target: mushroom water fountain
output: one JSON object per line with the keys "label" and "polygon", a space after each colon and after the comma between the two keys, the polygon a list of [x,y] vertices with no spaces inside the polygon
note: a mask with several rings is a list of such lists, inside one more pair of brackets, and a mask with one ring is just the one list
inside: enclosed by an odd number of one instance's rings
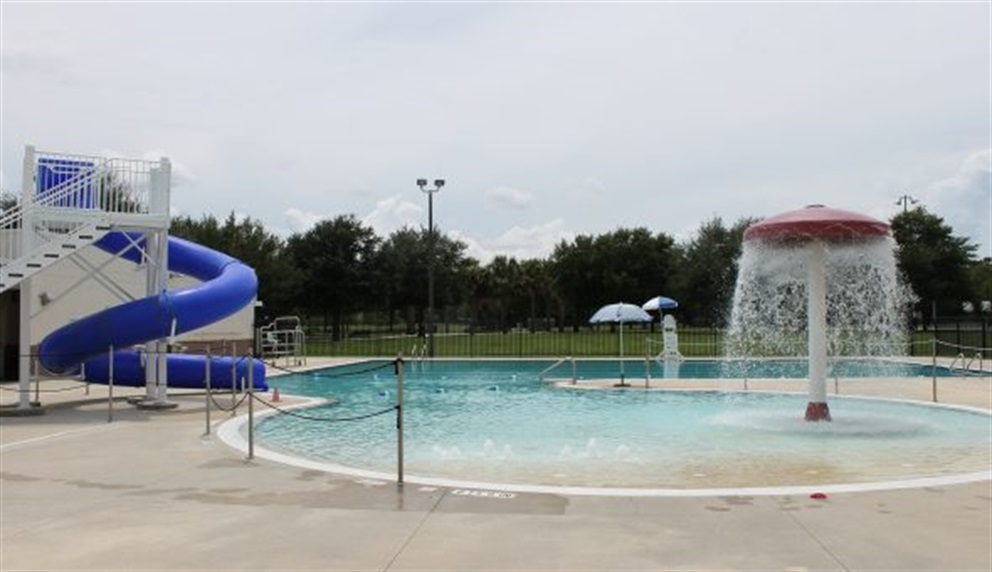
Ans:
{"label": "mushroom water fountain", "polygon": [[[866,216],[817,204],[766,218],[746,229],[728,336],[728,356],[733,357],[808,355],[809,402],[805,412],[806,421],[831,421],[831,415],[827,400],[828,351],[838,355],[892,355],[905,345],[905,304],[909,291],[898,281],[893,244],[888,224]],[[806,333],[806,347],[802,349],[801,334]]]}

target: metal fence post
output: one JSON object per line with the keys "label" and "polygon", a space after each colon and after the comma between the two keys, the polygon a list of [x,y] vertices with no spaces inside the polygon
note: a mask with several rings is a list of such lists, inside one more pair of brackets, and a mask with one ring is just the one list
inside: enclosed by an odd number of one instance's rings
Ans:
{"label": "metal fence post", "polygon": [[645,340],[645,388],[649,388],[650,384],[651,375],[650,370],[650,338],[646,337]]}
{"label": "metal fence post", "polygon": [[237,375],[237,356],[234,350],[232,348],[231,359],[231,417],[236,416],[236,410],[235,412],[237,402],[236,399]]}
{"label": "metal fence post", "polygon": [[113,401],[114,397],[113,393],[114,387],[114,347],[112,344],[109,348],[108,377],[108,417],[107,422],[110,423],[113,421]]}
{"label": "metal fence post", "polygon": [[210,391],[211,387],[211,377],[210,373],[211,357],[211,352],[208,346],[206,355],[204,383],[205,385],[205,431],[204,436],[209,436],[211,433],[211,395]]}
{"label": "metal fence post", "polygon": [[397,486],[402,487],[404,483],[404,454],[403,431],[404,380],[404,364],[401,352],[397,357],[395,363],[396,367],[397,385],[396,427],[397,431]]}
{"label": "metal fence post", "polygon": [[936,336],[931,339],[932,352],[932,401],[937,403],[937,382],[936,378],[937,366],[937,351]]}
{"label": "metal fence post", "polygon": [[248,402],[248,461],[252,460],[254,456],[254,427],[253,412],[254,392],[252,360],[249,356],[248,369],[248,388],[247,392]]}
{"label": "metal fence post", "polygon": [[35,402],[39,408],[41,404],[40,397],[40,370],[38,360],[37,358],[32,358],[31,363],[33,367],[34,371],[35,391]]}

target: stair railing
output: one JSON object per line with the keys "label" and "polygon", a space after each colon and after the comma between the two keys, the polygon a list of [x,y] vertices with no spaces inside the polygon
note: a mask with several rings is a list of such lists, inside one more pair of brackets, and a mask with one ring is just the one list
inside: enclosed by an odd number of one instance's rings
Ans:
{"label": "stair railing", "polygon": [[[95,224],[116,222],[140,227],[163,228],[168,227],[171,166],[167,159],[155,161],[93,157],[37,151],[28,146],[25,156],[24,167],[28,173],[33,173],[34,188],[23,196],[20,202],[0,213],[0,267],[34,252],[52,240],[65,238]],[[64,180],[45,189],[38,178],[65,176]],[[26,239],[30,248],[24,248]]]}

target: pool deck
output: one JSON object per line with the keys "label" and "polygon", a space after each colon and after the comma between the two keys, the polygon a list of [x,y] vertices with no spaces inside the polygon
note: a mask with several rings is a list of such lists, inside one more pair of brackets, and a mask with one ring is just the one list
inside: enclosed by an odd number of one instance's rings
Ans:
{"label": "pool deck", "polygon": [[[791,570],[992,570],[992,481],[914,489],[829,494],[824,500],[802,495],[687,497],[607,497],[528,493],[496,494],[492,491],[396,484],[283,465],[260,459],[245,461],[244,455],[221,442],[212,429],[232,417],[214,410],[208,437],[203,394],[173,392],[176,410],[139,410],[126,404],[124,397],[142,392],[117,388],[113,422],[108,423],[107,388],[93,385],[87,396],[79,383],[51,380],[41,395],[46,414],[32,417],[0,417],[0,570]],[[992,409],[992,376],[938,379],[939,401]],[[838,386],[842,394],[876,391],[896,397],[930,400],[930,379],[899,385],[897,393],[876,383],[841,380]],[[780,380],[753,380],[748,389],[782,389]],[[10,404],[16,394],[3,390],[0,403]],[[677,387],[675,380],[653,380],[660,386]],[[331,360],[310,360],[310,366],[327,365]]]}

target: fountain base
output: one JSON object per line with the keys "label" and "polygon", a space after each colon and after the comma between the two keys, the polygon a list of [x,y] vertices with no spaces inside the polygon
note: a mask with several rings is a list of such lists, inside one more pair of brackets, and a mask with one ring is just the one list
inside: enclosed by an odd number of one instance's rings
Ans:
{"label": "fountain base", "polygon": [[831,421],[831,417],[828,405],[826,402],[809,402],[806,409],[805,416],[805,421]]}

